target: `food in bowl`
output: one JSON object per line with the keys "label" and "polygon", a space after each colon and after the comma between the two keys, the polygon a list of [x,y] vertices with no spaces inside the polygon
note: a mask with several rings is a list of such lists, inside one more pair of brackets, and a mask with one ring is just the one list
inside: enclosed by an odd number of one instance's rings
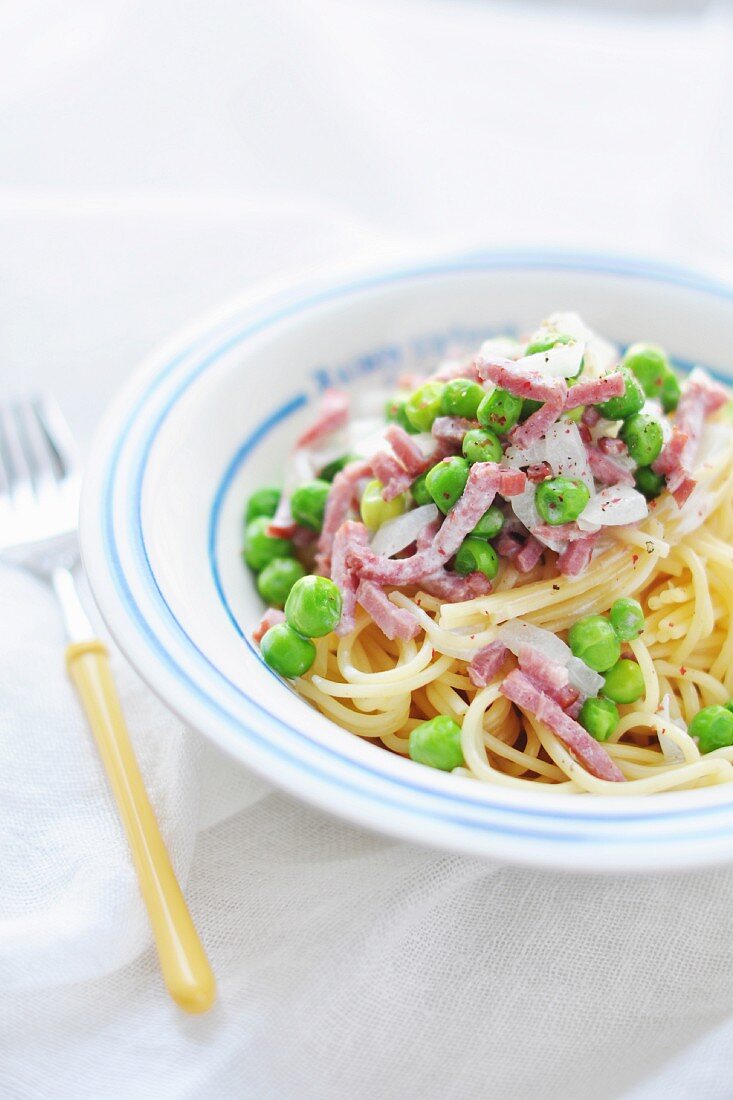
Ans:
{"label": "food in bowl", "polygon": [[343,392],[327,391],[317,420],[296,440],[282,488],[258,488],[247,501],[244,558],[269,609],[253,634],[266,663],[341,727],[427,766],[508,787],[610,795],[652,793],[733,782],[733,435],[729,392],[699,367],[681,380],[662,348],[639,342],[622,355],[572,313],[552,314],[526,341],[506,338],[484,342],[477,355],[442,362],[429,377],[404,376],[399,392],[380,396],[381,416],[365,415]]}

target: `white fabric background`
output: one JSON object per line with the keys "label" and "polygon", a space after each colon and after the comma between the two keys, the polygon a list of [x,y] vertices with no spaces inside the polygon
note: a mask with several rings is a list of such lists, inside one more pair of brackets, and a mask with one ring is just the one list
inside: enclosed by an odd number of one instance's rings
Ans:
{"label": "white fabric background", "polygon": [[[727,5],[702,6],[666,19],[579,8],[428,0],[141,3],[130,0],[0,3],[0,392],[52,386],[84,442],[108,399],[149,345],[223,296],[293,266],[379,252],[424,239],[615,248],[692,260],[722,272],[733,270],[733,137],[729,122],[733,16]],[[733,871],[636,879],[550,876],[422,850],[357,831],[290,800],[222,757],[164,710],[118,657],[115,670],[153,801],[219,979],[220,1003],[206,1019],[183,1018],[163,992],[128,854],[103,776],[62,667],[62,631],[51,596],[33,580],[0,567],[0,1095],[5,1097],[341,1099],[485,1098],[723,1098],[732,1096],[729,1053],[733,1032]]]}

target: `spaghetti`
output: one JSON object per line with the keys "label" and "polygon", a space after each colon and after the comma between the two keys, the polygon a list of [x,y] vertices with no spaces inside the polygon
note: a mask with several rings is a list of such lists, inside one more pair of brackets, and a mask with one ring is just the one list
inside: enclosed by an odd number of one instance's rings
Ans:
{"label": "spaghetti", "polygon": [[[271,612],[261,644],[266,661],[293,681],[297,691],[336,724],[393,752],[485,782],[517,788],[617,796],[687,789],[733,782],[733,435],[722,389],[699,371],[684,382],[675,400],[672,368],[658,349],[634,346],[622,362],[573,315],[556,315],[530,340],[499,360],[485,344],[478,358],[444,365],[399,407],[407,433],[369,428],[386,458],[377,460],[355,436],[341,405],[330,398],[323,427],[309,430],[311,480],[280,496],[276,516],[249,515],[245,558],[276,538],[286,542],[259,572],[260,593],[286,613]],[[344,462],[327,481],[329,454],[347,450],[360,458]],[[299,665],[288,649],[292,634],[309,647]],[[366,479],[377,467],[383,475],[374,505]],[[465,444],[468,438],[492,450],[485,457]],[[285,579],[275,593],[267,569]],[[589,451],[609,461],[586,464]],[[577,385],[583,404],[567,400]],[[461,485],[441,474],[451,466]]]}

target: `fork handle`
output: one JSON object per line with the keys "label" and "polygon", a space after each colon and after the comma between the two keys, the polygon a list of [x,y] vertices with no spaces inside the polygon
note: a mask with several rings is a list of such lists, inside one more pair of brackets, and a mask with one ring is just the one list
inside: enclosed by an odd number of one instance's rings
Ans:
{"label": "fork handle", "polygon": [[126,726],[110,669],[108,653],[102,642],[95,640],[69,645],[66,650],[67,669],[80,697],[93,733],[124,825],[153,932],[166,985],[174,1001],[188,1012],[199,1013],[208,1010],[215,998],[215,980],[178,883],[145,788]]}

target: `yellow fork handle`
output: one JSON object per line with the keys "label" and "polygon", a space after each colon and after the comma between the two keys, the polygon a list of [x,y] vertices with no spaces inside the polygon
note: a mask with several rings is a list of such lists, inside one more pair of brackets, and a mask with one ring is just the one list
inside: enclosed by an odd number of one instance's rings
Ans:
{"label": "yellow fork handle", "polygon": [[189,1013],[202,1013],[212,1005],[216,991],[214,977],[176,878],[152,808],[148,798],[130,740],[111,673],[107,650],[100,641],[70,644],[66,651],[67,668],[87,715],[125,828],[156,943],[165,983],[174,1001]]}

